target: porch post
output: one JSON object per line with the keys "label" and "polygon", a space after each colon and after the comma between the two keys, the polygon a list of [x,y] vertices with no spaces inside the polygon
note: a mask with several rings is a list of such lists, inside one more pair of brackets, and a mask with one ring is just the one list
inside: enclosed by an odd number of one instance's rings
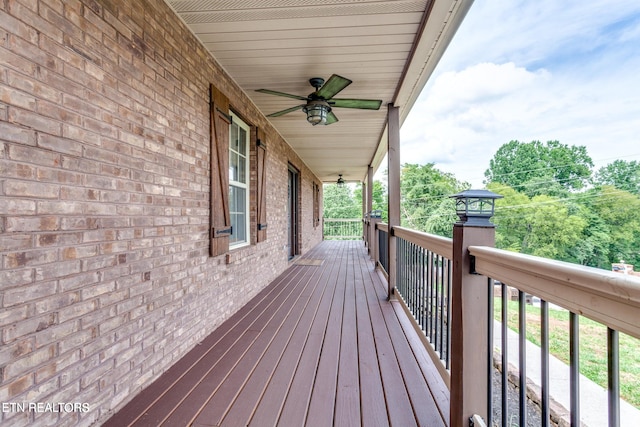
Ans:
{"label": "porch post", "polygon": [[474,226],[461,222],[454,224],[453,235],[453,263],[451,305],[451,369],[450,392],[450,427],[469,427],[469,419],[475,414],[479,415],[486,421],[487,415],[488,383],[487,373],[488,353],[488,330],[485,319],[488,315],[488,306],[487,277],[471,273],[471,261],[468,252],[468,246],[486,246],[493,247],[495,243],[495,229],[491,226]]}
{"label": "porch post", "polygon": [[[373,181],[373,168],[370,164],[368,167],[366,191],[366,205],[365,209],[366,215],[366,231],[365,238],[367,242],[368,253],[372,256],[372,245],[373,235],[372,231],[373,223],[373,219],[371,214],[372,210],[372,203]],[[362,197],[365,197],[364,192]]]}
{"label": "porch post", "polygon": [[367,189],[367,183],[363,181],[361,184],[362,204],[362,239],[364,240],[365,246],[368,246],[367,231],[368,216],[367,213],[367,202],[366,198],[368,190]]}
{"label": "porch post", "polygon": [[389,269],[388,274],[389,278],[388,285],[388,298],[392,299],[396,285],[396,241],[393,227],[400,225],[400,139],[399,108],[390,103],[388,106],[388,217],[389,233],[388,252],[389,256],[388,265]]}

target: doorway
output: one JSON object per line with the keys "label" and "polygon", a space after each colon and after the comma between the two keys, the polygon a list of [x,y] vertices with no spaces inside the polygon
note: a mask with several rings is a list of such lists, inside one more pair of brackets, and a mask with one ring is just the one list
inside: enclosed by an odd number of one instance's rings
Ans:
{"label": "doorway", "polygon": [[298,234],[299,214],[298,210],[299,190],[299,171],[289,163],[288,172],[288,201],[287,206],[288,228],[288,259],[291,260],[298,252]]}

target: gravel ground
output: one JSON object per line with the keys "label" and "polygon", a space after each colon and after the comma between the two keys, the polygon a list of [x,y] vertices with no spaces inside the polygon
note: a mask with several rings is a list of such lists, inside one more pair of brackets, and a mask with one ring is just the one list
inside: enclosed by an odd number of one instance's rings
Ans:
{"label": "gravel ground", "polygon": [[[508,382],[508,391],[507,398],[508,402],[507,417],[507,425],[502,427],[520,427],[519,418],[519,396],[518,387],[510,382]],[[501,373],[498,369],[494,369],[493,378],[493,426],[502,426],[501,395],[502,397],[501,377]],[[541,414],[539,406],[527,398],[527,418],[526,427],[541,426]]]}

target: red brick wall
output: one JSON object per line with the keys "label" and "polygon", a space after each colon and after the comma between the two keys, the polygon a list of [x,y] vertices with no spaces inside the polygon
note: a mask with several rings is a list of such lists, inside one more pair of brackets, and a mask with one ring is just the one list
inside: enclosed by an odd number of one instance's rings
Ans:
{"label": "red brick wall", "polygon": [[[291,163],[301,170],[301,251],[306,251],[321,240],[321,227],[313,228],[311,182],[318,181],[162,0],[41,0],[2,0],[0,8],[0,404],[13,404],[77,402],[89,404],[80,411],[20,411],[18,407],[0,407],[0,425],[88,425],[109,418],[109,412],[122,406],[287,267],[286,236],[287,164]],[[266,132],[268,148],[267,241],[231,252],[231,257],[209,258],[209,83],[217,85],[230,99],[234,111]]]}

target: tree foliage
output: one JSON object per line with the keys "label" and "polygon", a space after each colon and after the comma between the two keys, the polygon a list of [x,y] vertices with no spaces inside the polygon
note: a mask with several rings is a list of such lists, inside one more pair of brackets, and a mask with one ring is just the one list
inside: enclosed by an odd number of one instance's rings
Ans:
{"label": "tree foliage", "polygon": [[[373,180],[372,199],[372,210],[376,211],[380,211],[382,215],[382,221],[388,221],[388,212],[387,205],[388,201],[386,188],[382,182],[378,180]],[[354,191],[354,195],[358,200],[362,200],[362,187],[358,186]]]}
{"label": "tree foliage", "polygon": [[452,195],[470,187],[468,183],[458,181],[453,174],[440,171],[432,163],[424,165],[412,164],[402,164],[401,175],[401,224],[413,229],[446,236],[451,236],[451,228],[456,219],[455,210],[455,204],[448,198]]}
{"label": "tree foliage", "polygon": [[603,186],[605,185],[612,186],[617,188],[637,195],[640,194],[640,162],[634,161],[615,160],[613,163],[599,169],[595,177],[595,183]]}
{"label": "tree foliage", "polygon": [[592,197],[587,200],[590,208],[608,228],[608,232],[610,237],[606,259],[601,261],[600,264],[609,264],[623,260],[629,263],[640,266],[640,215],[640,200],[638,196],[611,186],[602,186],[591,191]]}
{"label": "tree foliage", "polygon": [[[496,152],[485,175],[488,180],[487,188],[503,196],[496,201],[496,211],[492,221],[496,224],[496,246],[503,249],[601,268],[610,269],[611,263],[623,261],[640,266],[640,162],[618,160],[600,169],[592,177],[592,162],[584,147],[565,146],[557,141],[523,143],[511,141]],[[403,164],[401,172],[401,224],[410,228],[447,237],[452,235],[453,224],[457,221],[454,201],[449,196],[469,188],[469,184],[457,180],[453,174],[441,172],[434,165]],[[325,218],[358,218],[362,216],[361,187],[326,185],[325,190]],[[374,181],[373,194],[373,208],[383,211],[383,221],[387,220],[387,197],[383,182]]]}
{"label": "tree foliage", "polygon": [[[535,141],[526,145],[513,140],[497,151],[485,176],[492,180],[488,185],[489,189],[505,197],[496,202],[496,247],[610,270],[612,262],[623,260],[640,265],[640,218],[637,214],[640,208],[640,199],[637,192],[639,180],[636,175],[640,169],[640,164],[618,160],[600,169],[594,178],[585,172],[591,171],[591,160],[583,147],[568,147],[555,142],[549,142],[546,147]],[[589,182],[596,182],[596,187],[586,189],[582,187]],[[544,152],[558,150],[553,156]],[[540,162],[540,158],[553,160]]]}
{"label": "tree foliage", "polygon": [[583,189],[588,182],[592,174],[593,163],[584,146],[568,146],[556,141],[548,141],[545,145],[539,141],[524,143],[513,140],[499,148],[490,162],[489,168],[485,172],[486,183],[495,182],[507,185],[519,191],[524,191],[531,196],[542,194],[539,189],[549,186],[554,188],[554,192],[559,193],[563,190],[571,191]]}
{"label": "tree foliage", "polygon": [[362,206],[361,191],[356,195],[352,185],[339,186],[335,184],[325,184],[323,188],[323,213],[325,218],[362,218]]}

